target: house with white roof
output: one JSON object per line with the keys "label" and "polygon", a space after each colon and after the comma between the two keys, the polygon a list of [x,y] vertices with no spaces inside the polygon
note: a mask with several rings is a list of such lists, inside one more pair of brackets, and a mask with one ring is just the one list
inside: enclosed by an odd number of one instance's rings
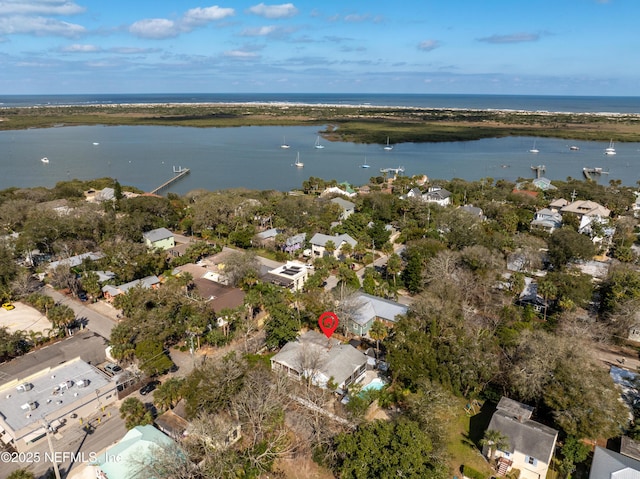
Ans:
{"label": "house with white roof", "polygon": [[376,320],[380,320],[387,326],[392,326],[396,322],[398,317],[407,314],[408,307],[399,303],[364,293],[357,293],[351,301],[355,301],[353,311],[345,318],[347,322],[347,329],[354,334],[360,336],[367,335],[371,327]]}
{"label": "house with white roof", "polygon": [[347,234],[337,235],[333,236],[320,233],[316,233],[310,241],[313,257],[323,257],[326,253],[326,245],[330,240],[336,248],[333,253],[334,257],[339,258],[341,248],[344,243],[349,243],[352,247],[356,247],[357,241]]}
{"label": "house with white roof", "polygon": [[[535,408],[502,396],[492,417],[487,430],[499,431],[508,440],[508,446],[503,450],[491,451],[489,446],[483,447],[483,454],[490,459],[489,455],[497,458],[498,476],[504,475],[514,468],[520,470],[520,479],[545,479],[554,452],[557,439],[558,431],[530,419]],[[598,476],[599,479],[604,476]]]}
{"label": "house with white roof", "polygon": [[144,289],[155,289],[159,287],[160,283],[160,279],[157,276],[153,275],[147,277],[129,282],[118,286],[106,285],[102,287],[102,293],[107,301],[112,301],[114,297],[122,294],[126,294],[129,290],[136,287],[140,287]]}
{"label": "house with white roof", "polygon": [[562,215],[556,210],[548,208],[543,208],[535,213],[534,219],[531,221],[530,225],[532,228],[541,229],[551,234],[554,231],[562,227]]}
{"label": "house with white roof", "polygon": [[175,241],[174,234],[166,228],[159,228],[143,233],[143,237],[145,241],[145,243],[149,248],[166,250],[175,247]]}
{"label": "house with white roof", "polygon": [[451,204],[451,197],[452,193],[445,189],[438,186],[433,186],[428,188],[428,191],[422,195],[423,201],[430,203],[435,203],[443,207],[447,206]]}
{"label": "house with white roof", "polygon": [[636,479],[640,478],[640,460],[599,446],[596,446],[593,456],[589,479]]}
{"label": "house with white roof", "polygon": [[300,336],[294,341],[288,343],[275,355],[271,359],[272,370],[284,373],[296,380],[309,379],[313,385],[326,388],[330,380],[341,390],[345,392],[351,384],[361,381],[365,374],[367,366],[367,356],[349,344],[343,344],[335,339],[328,338],[323,334],[316,331],[308,331]]}
{"label": "house with white roof", "polygon": [[337,197],[330,200],[331,203],[336,204],[341,208],[340,220],[344,220],[348,218],[348,217],[355,212],[355,204],[352,202],[339,197]]}
{"label": "house with white roof", "polygon": [[287,261],[287,263],[269,271],[263,278],[267,281],[289,289],[293,291],[301,291],[309,275],[307,266],[299,261]]}

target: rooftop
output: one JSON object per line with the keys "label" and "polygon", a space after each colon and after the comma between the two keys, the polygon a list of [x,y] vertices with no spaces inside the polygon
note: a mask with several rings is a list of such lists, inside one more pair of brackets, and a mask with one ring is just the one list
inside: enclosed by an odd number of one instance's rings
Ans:
{"label": "rooftop", "polygon": [[95,395],[95,390],[107,385],[110,381],[94,367],[77,358],[51,369],[45,368],[39,374],[22,378],[17,378],[17,383],[7,384],[0,392],[0,414],[4,417],[7,424],[14,430],[19,430],[46,417],[54,420],[55,412],[66,404],[79,400],[85,397]]}
{"label": "rooftop", "polygon": [[152,230],[147,232],[143,233],[143,237],[153,243],[157,241],[160,241],[165,239],[174,237],[172,232],[165,228],[160,228]]}

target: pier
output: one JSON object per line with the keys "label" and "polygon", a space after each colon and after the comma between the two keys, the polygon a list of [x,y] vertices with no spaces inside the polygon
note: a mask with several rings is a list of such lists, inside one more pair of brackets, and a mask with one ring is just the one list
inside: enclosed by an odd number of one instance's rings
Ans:
{"label": "pier", "polygon": [[531,169],[536,172],[536,178],[541,178],[542,174],[546,172],[546,166],[544,165],[540,165],[536,166],[531,166]]}
{"label": "pier", "polygon": [[174,176],[160,186],[149,192],[151,194],[156,194],[162,190],[168,187],[185,176],[190,173],[190,169],[186,168],[179,167],[173,166],[173,170]]}
{"label": "pier", "polygon": [[404,167],[400,166],[401,167],[393,168],[382,168],[381,167],[380,172],[385,174],[389,173],[393,173],[396,175],[405,171]]}

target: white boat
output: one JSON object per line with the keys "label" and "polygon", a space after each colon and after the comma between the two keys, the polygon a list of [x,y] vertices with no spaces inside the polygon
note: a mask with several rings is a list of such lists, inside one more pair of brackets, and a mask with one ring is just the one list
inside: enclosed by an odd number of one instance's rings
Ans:
{"label": "white boat", "polygon": [[98,146],[99,144],[99,142],[93,142],[94,147],[95,146]]}
{"label": "white boat", "polygon": [[529,150],[529,152],[534,153],[539,153],[539,151],[536,147],[536,143],[535,139],[533,145],[532,149]]}
{"label": "white boat", "polygon": [[296,160],[294,164],[294,166],[298,167],[300,168],[304,166],[304,163],[300,161],[299,151],[297,154]]}
{"label": "white boat", "polygon": [[361,166],[361,168],[370,168],[370,166],[367,162],[367,160],[365,156],[365,161]]}
{"label": "white boat", "polygon": [[384,150],[385,150],[389,151],[393,149],[393,145],[392,147],[389,143],[389,137],[387,137],[387,142],[385,148],[384,146]]}
{"label": "white boat", "polygon": [[41,160],[41,162],[47,164],[49,163],[49,159],[47,157],[43,157]]}
{"label": "white boat", "polygon": [[281,148],[284,149],[289,149],[290,147],[291,146],[287,144],[285,140],[285,137],[283,137],[283,143],[281,144]]}
{"label": "white boat", "polygon": [[314,147],[317,149],[322,149],[325,147],[322,145],[320,145],[320,136],[317,136],[317,138]]}
{"label": "white boat", "polygon": [[616,151],[614,145],[613,140],[611,140],[609,145],[610,146],[605,149],[605,154],[608,155],[615,155],[616,153]]}
{"label": "white boat", "polygon": [[577,151],[581,148],[577,147],[579,146],[573,145],[568,148],[573,151]]}

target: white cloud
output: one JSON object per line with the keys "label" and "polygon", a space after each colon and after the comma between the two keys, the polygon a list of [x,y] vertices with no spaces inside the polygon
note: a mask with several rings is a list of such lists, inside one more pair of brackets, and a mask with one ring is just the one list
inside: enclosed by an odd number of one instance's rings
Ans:
{"label": "white cloud", "polygon": [[298,12],[298,9],[291,3],[276,5],[266,5],[263,3],[248,8],[248,12],[267,18],[273,19],[278,18],[287,18],[295,16]]}
{"label": "white cloud", "polygon": [[440,47],[440,43],[436,40],[430,39],[431,40],[426,40],[419,43],[418,48],[419,50],[426,51],[431,51],[439,47]]}
{"label": "white cloud", "polygon": [[76,37],[85,33],[85,28],[80,25],[70,23],[42,17],[33,17],[18,15],[0,18],[0,35],[17,34],[33,34],[37,36],[43,36],[52,35],[68,37]]}
{"label": "white cloud", "polygon": [[151,48],[147,48],[125,47],[113,47],[108,50],[109,52],[117,54],[134,54],[132,55],[141,54],[156,53],[160,51],[159,49]]}
{"label": "white cloud", "polygon": [[131,34],[144,38],[163,39],[176,37],[180,34],[189,32],[196,28],[227,17],[235,15],[235,10],[231,8],[223,8],[216,6],[190,9],[177,21],[162,18],[148,19],[143,19],[132,24],[129,29]]}
{"label": "white cloud", "polygon": [[344,20],[345,22],[354,23],[363,22],[368,20],[371,18],[369,14],[360,15],[356,14],[345,15]]}
{"label": "white cloud", "polygon": [[274,26],[261,26],[263,27],[248,28],[242,31],[241,36],[268,36],[273,35],[281,31],[278,27]]}
{"label": "white cloud", "polygon": [[85,8],[80,6],[73,2],[66,0],[5,0],[0,2],[0,15],[72,15],[84,12]]}
{"label": "white cloud", "polygon": [[259,56],[255,52],[251,52],[239,50],[232,50],[224,53],[224,56],[227,57],[238,59],[252,59],[257,57]]}
{"label": "white cloud", "polygon": [[87,53],[98,52],[102,49],[94,45],[88,44],[73,44],[62,48],[61,50],[64,52],[79,53]]}
{"label": "white cloud", "polygon": [[497,44],[512,43],[532,42],[536,41],[540,39],[540,35],[535,33],[526,33],[517,33],[505,35],[493,35],[489,37],[480,38],[478,41]]}
{"label": "white cloud", "polygon": [[183,24],[197,26],[204,25],[211,22],[235,15],[235,12],[233,8],[222,8],[218,6],[210,6],[212,7],[200,8],[194,8],[189,10],[184,14],[182,22]]}
{"label": "white cloud", "polygon": [[144,19],[132,24],[129,29],[130,33],[143,38],[148,38],[159,39],[175,37],[180,33],[180,29],[176,22],[166,19]]}

